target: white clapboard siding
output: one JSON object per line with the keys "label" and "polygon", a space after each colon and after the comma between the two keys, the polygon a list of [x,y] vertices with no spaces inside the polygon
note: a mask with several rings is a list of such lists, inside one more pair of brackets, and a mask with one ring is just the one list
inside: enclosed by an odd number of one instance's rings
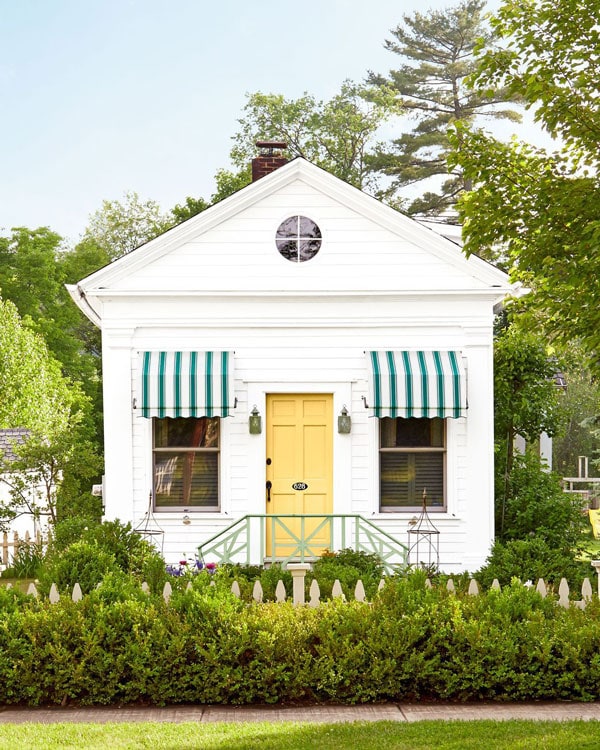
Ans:
{"label": "white clapboard siding", "polygon": [[[459,247],[300,159],[296,160],[80,282],[86,296],[81,309],[95,310],[102,323],[106,442],[106,516],[142,524],[152,486],[151,425],[131,407],[141,394],[137,393],[140,350],[234,351],[236,410],[221,423],[220,482],[220,512],[155,512],[156,520],[164,532],[163,552],[170,561],[194,554],[196,546],[244,514],[265,512],[265,434],[249,436],[248,416],[255,403],[264,420],[267,393],[331,393],[334,405],[334,513],[360,513],[404,541],[412,513],[380,514],[378,503],[378,426],[364,408],[367,385],[366,350],[449,349],[460,351],[467,362],[469,417],[448,426],[447,477],[447,512],[434,515],[440,531],[440,553],[447,570],[477,570],[487,557],[492,536],[493,471],[492,390],[492,308],[509,285],[505,276],[476,258],[466,259]],[[296,264],[282,258],[275,247],[275,230],[286,217],[299,214],[308,216],[318,223],[323,235],[321,250],[310,262]],[[343,405],[349,409],[353,427],[350,435],[337,435],[335,421]]]}
{"label": "white clapboard siding", "polygon": [[[255,290],[294,290],[299,282],[307,290],[430,289],[475,288],[477,284],[469,272],[458,245],[455,252],[463,265],[451,266],[411,240],[378,225],[371,219],[361,216],[306,183],[301,183],[299,193],[290,195],[287,205],[281,205],[283,196],[270,196],[205,232],[199,227],[199,234],[168,254],[147,265],[133,276],[114,284],[116,289],[162,291],[166,289],[203,289],[241,291],[251,288]],[[275,232],[280,222],[288,216],[299,213],[313,218],[321,228],[323,239],[319,253],[308,263],[295,264],[281,257],[275,246]]]}

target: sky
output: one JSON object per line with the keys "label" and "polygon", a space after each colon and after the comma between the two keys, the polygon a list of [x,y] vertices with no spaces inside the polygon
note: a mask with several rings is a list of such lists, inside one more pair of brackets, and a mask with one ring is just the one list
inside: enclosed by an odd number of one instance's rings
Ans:
{"label": "sky", "polygon": [[[122,199],[127,190],[138,192],[141,198],[156,200],[165,211],[189,196],[211,198],[216,170],[229,167],[228,156],[247,93],[258,91],[294,98],[306,92],[326,100],[337,93],[343,80],[363,81],[369,70],[385,73],[397,66],[399,57],[384,49],[384,42],[406,14],[453,6],[453,0],[319,0],[47,0],[0,0],[0,235],[17,226],[48,226],[73,244],[78,241],[92,213],[106,200]],[[487,7],[496,8],[499,0],[492,0]]]}

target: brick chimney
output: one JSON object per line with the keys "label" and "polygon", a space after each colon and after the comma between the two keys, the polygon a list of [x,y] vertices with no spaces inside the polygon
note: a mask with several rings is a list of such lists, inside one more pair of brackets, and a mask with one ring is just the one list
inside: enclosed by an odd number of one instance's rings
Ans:
{"label": "brick chimney", "polygon": [[256,145],[260,150],[259,156],[252,160],[252,181],[254,182],[277,169],[287,163],[287,158],[280,153],[287,148],[287,143],[283,142],[269,141],[257,141]]}

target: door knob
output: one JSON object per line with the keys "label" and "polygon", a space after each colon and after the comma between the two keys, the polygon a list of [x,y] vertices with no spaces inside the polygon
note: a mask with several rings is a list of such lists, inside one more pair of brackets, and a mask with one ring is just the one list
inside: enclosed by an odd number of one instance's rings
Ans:
{"label": "door knob", "polygon": [[267,502],[271,502],[271,493],[272,483],[269,479],[266,483],[267,497]]}

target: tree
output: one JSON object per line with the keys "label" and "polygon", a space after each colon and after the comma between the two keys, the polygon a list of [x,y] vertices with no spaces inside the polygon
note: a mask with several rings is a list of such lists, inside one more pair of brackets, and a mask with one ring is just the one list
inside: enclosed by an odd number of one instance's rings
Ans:
{"label": "tree", "polygon": [[84,391],[93,401],[95,409],[89,411],[89,419],[94,423],[99,443],[101,439],[101,398],[99,334],[70,298],[64,284],[76,282],[88,273],[107,263],[108,256],[90,240],[84,241],[73,250],[66,249],[61,237],[47,228],[30,229],[21,227],[13,229],[9,236],[0,238],[0,291],[4,299],[12,302],[18,311],[21,325],[39,334],[43,339],[54,359],[60,362],[62,374],[71,381],[80,383]]}
{"label": "tree", "polygon": [[[62,375],[59,362],[51,356],[41,336],[24,326],[14,304],[0,299],[0,427],[23,427],[31,431],[31,435],[24,445],[14,448],[18,456],[17,461],[8,461],[0,455],[0,473],[11,475],[11,500],[0,508],[0,525],[25,512],[37,512],[41,510],[55,522],[62,503],[63,512],[68,512],[79,506],[94,506],[89,493],[93,480],[100,472],[101,462],[94,440],[94,433],[89,413],[91,404],[78,385],[72,383]],[[46,488],[38,497],[37,511],[31,505],[32,499],[30,491],[32,485]]]}
{"label": "tree", "polygon": [[85,383],[97,377],[97,369],[77,334],[85,317],[72,302],[64,284],[71,281],[72,265],[76,254],[64,247],[62,237],[44,227],[32,230],[22,227],[13,229],[9,237],[0,237],[0,291],[4,300],[10,300],[15,306],[24,324],[41,335],[53,356],[60,362],[64,373],[69,378]]}
{"label": "tree", "polygon": [[[447,136],[447,126],[456,121],[470,123],[481,116],[517,120],[521,117],[512,109],[504,109],[497,105],[516,99],[504,86],[490,87],[484,92],[472,91],[466,87],[466,79],[477,68],[477,46],[487,50],[497,37],[487,26],[484,15],[485,3],[481,0],[465,0],[451,9],[403,16],[403,22],[391,32],[394,38],[386,41],[385,48],[401,57],[403,64],[386,77],[371,72],[368,77],[371,98],[384,101],[392,98],[399,110],[407,112],[417,123],[415,128],[386,144],[381,144],[367,161],[370,168],[391,178],[391,184],[381,193],[384,199],[398,206],[404,206],[409,214],[426,215],[450,214],[460,193],[469,184],[458,168],[449,173],[446,159],[450,146]],[[443,180],[437,192],[431,191],[409,202],[401,197],[403,189],[434,178]]]}
{"label": "tree", "polygon": [[128,253],[162,233],[173,225],[173,220],[162,214],[158,203],[152,200],[142,201],[136,192],[126,192],[122,202],[115,200],[104,200],[102,207],[91,216],[83,238],[85,240],[93,240],[104,250],[111,261]]}
{"label": "tree", "polygon": [[373,148],[376,133],[389,115],[389,107],[386,101],[367,102],[360,86],[347,81],[342,84],[340,92],[328,101],[319,100],[307,93],[297,99],[286,99],[282,94],[265,94],[258,92],[249,95],[240,120],[241,129],[233,138],[235,144],[231,152],[232,163],[240,172],[246,170],[256,151],[255,144],[257,140],[286,141],[290,157],[302,156],[352,185],[362,189],[372,189],[376,180],[375,175],[367,169],[365,159],[369,149]]}
{"label": "tree", "polygon": [[461,167],[474,188],[462,197],[460,206],[466,252],[493,255],[495,247],[502,246],[510,264],[513,279],[522,281],[533,288],[526,305],[543,315],[546,330],[555,340],[568,344],[577,339],[590,359],[596,375],[600,370],[600,286],[598,282],[598,263],[600,256],[600,220],[597,213],[600,202],[600,98],[597,91],[600,78],[600,30],[597,23],[598,7],[596,0],[530,0],[525,3],[504,2],[491,25],[504,41],[504,49],[484,54],[472,83],[480,90],[504,86],[534,109],[536,119],[550,134],[563,142],[553,154],[517,141],[503,144],[481,131],[472,132],[459,124],[452,138],[455,149],[450,162]]}
{"label": "tree", "polygon": [[69,415],[68,427],[48,437],[33,433],[22,445],[13,448],[17,458],[9,461],[0,457],[0,467],[4,483],[9,487],[9,499],[0,503],[0,529],[6,530],[9,522],[21,515],[28,515],[38,518],[45,515],[52,524],[62,519],[76,515],[99,518],[101,514],[100,499],[91,495],[91,487],[101,471],[101,460],[92,441],[82,439],[81,412]]}
{"label": "tree", "polygon": [[600,414],[600,385],[587,368],[581,363],[585,361],[578,347],[573,345],[562,357],[564,364],[563,372],[566,385],[560,399],[560,410],[563,415],[561,429],[553,438],[553,467],[563,476],[578,476],[578,459],[580,455],[590,458],[590,474],[597,474],[591,470],[600,446],[600,435],[596,434],[596,416]]}
{"label": "tree", "polygon": [[215,176],[216,190],[211,199],[212,203],[216,203],[232,195],[252,182],[252,176],[251,163],[249,160],[246,165],[242,167],[236,172],[224,169],[218,170]]}
{"label": "tree", "polygon": [[518,434],[530,442],[536,442],[543,431],[552,436],[558,427],[560,410],[554,378],[557,366],[549,356],[545,346],[536,333],[524,330],[514,322],[501,330],[495,341],[494,352],[494,420],[496,455],[496,504],[497,532],[503,533],[504,529],[507,502],[510,498],[510,485],[514,462],[514,447],[515,439]]}
{"label": "tree", "polygon": [[173,218],[174,223],[178,224],[189,219],[205,210],[211,205],[202,198],[185,197],[185,204],[177,204],[170,212]]}
{"label": "tree", "polygon": [[41,434],[57,431],[63,428],[72,402],[68,383],[62,375],[59,363],[51,357],[42,337],[24,326],[13,303],[0,299],[0,428],[23,427]]}

